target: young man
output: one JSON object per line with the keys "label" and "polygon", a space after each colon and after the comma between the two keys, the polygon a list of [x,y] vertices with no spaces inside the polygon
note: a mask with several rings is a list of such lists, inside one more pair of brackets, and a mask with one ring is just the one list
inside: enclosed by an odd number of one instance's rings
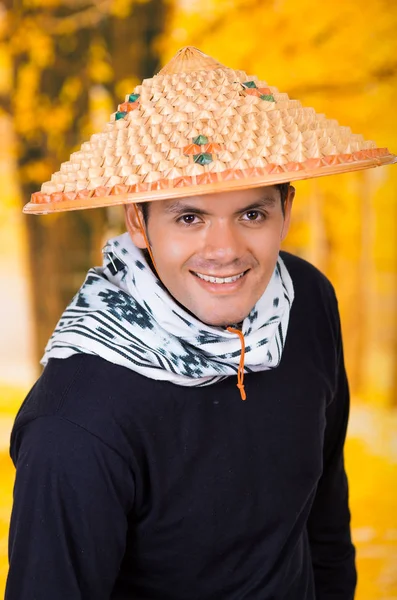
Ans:
{"label": "young man", "polygon": [[104,267],[91,269],[81,289],[62,316],[45,352],[45,370],[23,404],[12,432],[11,454],[17,468],[14,504],[10,533],[10,568],[5,599],[182,600],[352,600],[356,579],[343,451],[348,417],[349,399],[336,297],[329,281],[307,262],[279,250],[289,226],[294,190],[289,180],[393,162],[393,156],[339,129],[327,133],[329,123],[245,74],[228,69],[189,47],[181,52],[158,76],[139,87],[99,138],[94,136],[33,199],[27,210],[39,212],[125,203],[127,233],[109,241],[104,250]]}

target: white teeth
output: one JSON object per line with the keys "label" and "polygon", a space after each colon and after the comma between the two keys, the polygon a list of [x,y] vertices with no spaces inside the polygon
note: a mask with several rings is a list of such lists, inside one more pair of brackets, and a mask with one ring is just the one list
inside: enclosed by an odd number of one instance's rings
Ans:
{"label": "white teeth", "polygon": [[198,273],[195,273],[199,278],[205,281],[219,284],[232,283],[236,281],[240,278],[246,273],[244,272],[241,273],[235,276],[223,278],[209,276]]}

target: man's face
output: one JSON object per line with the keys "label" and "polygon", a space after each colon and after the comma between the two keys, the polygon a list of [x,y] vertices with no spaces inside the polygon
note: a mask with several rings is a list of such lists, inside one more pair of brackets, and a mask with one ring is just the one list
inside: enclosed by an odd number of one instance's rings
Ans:
{"label": "man's face", "polygon": [[[283,215],[279,190],[273,186],[268,187],[196,196],[175,200],[157,201],[150,203],[147,224],[147,233],[159,277],[172,296],[202,322],[216,326],[226,326],[240,322],[247,316],[266,289],[276,264],[281,243],[287,233],[294,190],[290,188],[290,194]],[[145,249],[145,242],[136,218],[134,207],[130,205],[126,208],[128,230],[135,245]]]}

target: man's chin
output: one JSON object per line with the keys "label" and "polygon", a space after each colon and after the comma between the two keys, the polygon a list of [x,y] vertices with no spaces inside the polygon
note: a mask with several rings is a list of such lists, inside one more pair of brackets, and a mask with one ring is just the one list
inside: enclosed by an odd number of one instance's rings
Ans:
{"label": "man's chin", "polygon": [[228,318],[223,315],[218,317],[214,317],[214,315],[196,315],[196,318],[205,324],[212,327],[217,327],[226,328],[230,326],[235,326],[243,322],[245,316],[238,315],[230,315]]}
{"label": "man's chin", "polygon": [[190,314],[195,318],[207,326],[225,328],[239,324],[248,316],[252,308],[245,310],[235,308],[231,310],[223,310],[218,307],[211,305],[207,307],[203,307],[204,301],[200,306],[197,302],[184,304],[173,295],[169,292],[172,296],[175,302],[184,310]]}

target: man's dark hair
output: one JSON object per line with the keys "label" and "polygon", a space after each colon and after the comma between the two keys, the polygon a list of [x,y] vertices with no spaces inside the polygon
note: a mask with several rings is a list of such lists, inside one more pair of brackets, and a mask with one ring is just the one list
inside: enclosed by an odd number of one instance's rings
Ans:
{"label": "man's dark hair", "polygon": [[[288,193],[290,183],[285,183],[281,184],[277,184],[275,187],[279,189],[280,193],[280,197],[282,210],[283,214],[285,213],[285,205]],[[145,224],[147,224],[149,212],[149,202],[137,203],[137,206],[141,209],[143,217]]]}
{"label": "man's dark hair", "polygon": [[280,193],[281,206],[282,208],[283,216],[285,213],[285,204],[287,199],[290,183],[285,183],[281,184],[277,184],[275,187],[279,189]]}

